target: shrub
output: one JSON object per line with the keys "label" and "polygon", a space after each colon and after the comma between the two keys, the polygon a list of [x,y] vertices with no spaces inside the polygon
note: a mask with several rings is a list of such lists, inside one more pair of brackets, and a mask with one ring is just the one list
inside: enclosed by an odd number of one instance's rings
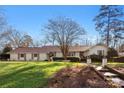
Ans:
{"label": "shrub", "polygon": [[65,59],[62,57],[53,57],[53,61],[61,61]]}
{"label": "shrub", "polygon": [[124,62],[124,56],[120,57],[118,57],[112,58],[112,61],[117,62]]}
{"label": "shrub", "polygon": [[78,57],[67,57],[67,60],[70,60],[72,62],[79,62],[80,60],[80,58]]}
{"label": "shrub", "polygon": [[87,60],[86,56],[85,58],[84,56],[83,59],[82,57],[80,61],[82,62],[86,62]]}
{"label": "shrub", "polygon": [[[67,60],[70,60],[70,62],[79,62],[80,60],[80,58],[78,57],[73,57],[69,56],[68,58],[67,56]],[[53,60],[56,61],[63,61],[65,59],[62,57],[53,57]]]}
{"label": "shrub", "polygon": [[6,54],[11,51],[12,51],[12,47],[7,45],[6,45],[3,50],[2,53],[2,54]]}
{"label": "shrub", "polygon": [[118,56],[118,52],[113,48],[109,48],[108,51],[107,55],[108,53],[107,57],[109,58],[116,57]]}
{"label": "shrub", "polygon": [[9,58],[10,60],[10,55],[8,54],[0,54],[0,60],[7,61]]}
{"label": "shrub", "polygon": [[92,54],[91,56],[90,54],[90,57],[93,63],[94,62],[102,62],[102,60],[103,56],[101,55]]}
{"label": "shrub", "polygon": [[43,60],[46,61],[48,61],[48,59]]}

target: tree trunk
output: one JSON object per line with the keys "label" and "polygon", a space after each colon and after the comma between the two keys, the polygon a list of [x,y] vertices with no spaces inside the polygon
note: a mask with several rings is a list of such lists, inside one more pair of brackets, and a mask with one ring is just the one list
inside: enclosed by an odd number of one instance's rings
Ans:
{"label": "tree trunk", "polygon": [[110,12],[109,10],[108,17],[108,21],[107,34],[107,46],[109,46],[109,29],[110,25],[109,27],[110,21]]}
{"label": "tree trunk", "polygon": [[109,46],[109,29],[107,32],[107,46]]}
{"label": "tree trunk", "polygon": [[67,56],[65,55],[63,55],[65,61],[66,59],[67,61]]}
{"label": "tree trunk", "polygon": [[69,49],[67,45],[63,45],[61,48],[61,50],[64,60],[67,60],[68,52]]}

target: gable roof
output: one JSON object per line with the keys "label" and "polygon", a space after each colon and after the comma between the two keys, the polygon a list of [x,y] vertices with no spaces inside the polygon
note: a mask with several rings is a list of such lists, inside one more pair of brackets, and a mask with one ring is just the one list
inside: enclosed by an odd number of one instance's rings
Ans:
{"label": "gable roof", "polygon": [[[21,47],[14,49],[16,50],[14,50],[10,52],[19,53],[43,53],[56,52],[61,52],[60,48],[57,46],[45,46],[41,47]],[[69,52],[77,52],[84,51],[88,50],[91,46],[71,46],[69,50]]]}
{"label": "gable roof", "polygon": [[105,44],[97,44],[91,47],[90,48],[90,49],[95,47],[98,46],[102,46],[108,48]]}
{"label": "gable roof", "polygon": [[[43,53],[56,52],[61,52],[60,48],[58,47],[60,46],[45,46],[41,47],[21,47],[17,48],[14,50],[9,53]],[[102,46],[107,48],[108,47],[104,45],[100,45],[98,44],[94,46],[78,46],[80,45],[74,46],[70,46],[69,51],[70,52],[80,52],[89,51],[87,50],[91,49],[96,46]]]}

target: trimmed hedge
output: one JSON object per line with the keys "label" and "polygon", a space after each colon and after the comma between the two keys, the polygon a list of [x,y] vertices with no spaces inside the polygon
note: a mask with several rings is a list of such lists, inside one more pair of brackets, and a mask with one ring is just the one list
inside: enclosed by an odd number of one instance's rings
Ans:
{"label": "trimmed hedge", "polygon": [[81,62],[86,62],[87,60],[86,56],[85,58],[83,58],[82,57]]}
{"label": "trimmed hedge", "polygon": [[124,56],[120,57],[112,58],[111,60],[115,62],[124,62]]}
{"label": "trimmed hedge", "polygon": [[10,54],[0,54],[0,60],[6,61],[6,60],[10,59]]}
{"label": "trimmed hedge", "polygon": [[93,63],[94,62],[102,62],[102,60],[103,56],[94,54],[92,55],[90,55],[90,57]]}
{"label": "trimmed hedge", "polygon": [[[70,62],[79,62],[80,60],[80,58],[78,57],[67,57],[67,60],[70,60]],[[63,61],[65,59],[62,57],[53,57],[53,61]]]}

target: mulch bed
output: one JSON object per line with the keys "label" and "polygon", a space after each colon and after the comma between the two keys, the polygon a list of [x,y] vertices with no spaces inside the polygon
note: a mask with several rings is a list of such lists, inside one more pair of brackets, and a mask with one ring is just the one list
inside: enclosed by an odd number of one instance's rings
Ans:
{"label": "mulch bed", "polygon": [[124,73],[124,68],[120,67],[114,67],[114,69],[122,73]]}
{"label": "mulch bed", "polygon": [[90,68],[92,67],[86,66],[84,67],[69,67],[62,69],[53,76],[49,81],[48,87],[53,88],[109,88],[118,87],[109,82],[104,80],[92,69]]}

